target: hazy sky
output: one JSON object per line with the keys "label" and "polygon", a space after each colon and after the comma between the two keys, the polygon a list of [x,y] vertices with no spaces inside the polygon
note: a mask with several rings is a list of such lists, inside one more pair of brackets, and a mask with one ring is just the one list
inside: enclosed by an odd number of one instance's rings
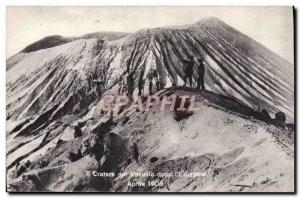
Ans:
{"label": "hazy sky", "polygon": [[6,57],[9,57],[18,52],[28,45],[46,36],[52,35],[73,36],[79,36],[88,33],[100,31],[134,32],[140,29],[164,26],[182,25],[194,23],[205,17],[215,16],[261,43],[284,58],[293,63],[293,13],[292,7],[57,7],[7,7],[6,14],[7,26],[6,32],[7,50]]}

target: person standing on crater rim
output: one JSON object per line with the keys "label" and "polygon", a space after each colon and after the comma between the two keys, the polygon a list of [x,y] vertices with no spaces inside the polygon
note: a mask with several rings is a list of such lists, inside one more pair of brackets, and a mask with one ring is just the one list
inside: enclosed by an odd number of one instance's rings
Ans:
{"label": "person standing on crater rim", "polygon": [[156,69],[151,68],[147,76],[147,78],[149,82],[149,94],[152,95],[153,93],[152,89],[153,87],[153,81],[154,79],[156,83],[158,80],[158,74],[156,70]]}
{"label": "person standing on crater rim", "polygon": [[198,59],[198,64],[199,62],[198,68],[198,72],[197,85],[197,89],[200,89],[205,90],[204,79],[205,70],[204,63],[203,64],[204,59],[202,57]]}
{"label": "person standing on crater rim", "polygon": [[160,90],[159,83],[159,75],[157,71],[155,69],[153,72],[153,76],[155,81],[156,89],[156,91],[159,91]]}
{"label": "person standing on crater rim", "polygon": [[187,80],[189,80],[190,86],[191,88],[193,85],[192,79],[193,69],[194,65],[193,56],[189,56],[188,60],[185,60],[186,67],[184,71],[185,74],[184,79],[184,86],[186,86],[187,82]]}
{"label": "person standing on crater rim", "polygon": [[138,83],[138,94],[140,97],[143,93],[144,87],[144,81],[143,76],[141,73]]}

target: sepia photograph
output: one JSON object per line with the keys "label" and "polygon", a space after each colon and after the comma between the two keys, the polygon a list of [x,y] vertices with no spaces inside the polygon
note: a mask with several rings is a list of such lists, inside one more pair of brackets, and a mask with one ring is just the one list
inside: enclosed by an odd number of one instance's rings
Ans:
{"label": "sepia photograph", "polygon": [[295,95],[294,21],[295,9],[290,6],[79,6],[6,6],[6,138],[5,142],[6,192],[84,192],[139,193],[295,193]]}

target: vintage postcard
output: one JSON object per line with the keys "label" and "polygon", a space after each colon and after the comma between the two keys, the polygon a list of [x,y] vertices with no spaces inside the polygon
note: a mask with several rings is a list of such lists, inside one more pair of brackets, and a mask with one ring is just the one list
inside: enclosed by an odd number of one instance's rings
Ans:
{"label": "vintage postcard", "polygon": [[99,7],[60,7],[8,6],[6,10],[6,187],[8,192],[101,192],[144,193],[185,192],[204,193],[260,192],[269,193],[280,192],[295,193],[295,135],[294,13],[293,7]]}

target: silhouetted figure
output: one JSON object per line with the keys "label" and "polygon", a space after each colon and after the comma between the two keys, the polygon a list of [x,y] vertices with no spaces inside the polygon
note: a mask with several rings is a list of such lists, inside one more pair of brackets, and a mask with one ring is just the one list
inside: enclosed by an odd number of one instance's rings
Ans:
{"label": "silhouetted figure", "polygon": [[150,76],[151,80],[149,78],[149,90],[150,96],[152,94],[152,90],[153,82],[152,83],[153,78],[151,77]]}
{"label": "silhouetted figure", "polygon": [[159,80],[159,76],[156,70],[154,70],[153,73],[154,78],[156,86],[156,90],[159,91],[160,89]]}
{"label": "silhouetted figure", "polygon": [[139,152],[138,148],[137,143],[134,143],[133,146],[133,158],[137,161],[135,162],[139,163]]}
{"label": "silhouetted figure", "polygon": [[165,85],[164,80],[164,79],[163,75],[159,75],[158,78],[159,86],[159,90],[163,89]]}
{"label": "silhouetted figure", "polygon": [[127,91],[126,88],[127,88],[126,85],[126,79],[123,79],[122,81],[122,85],[121,94],[123,94]]}
{"label": "silhouetted figure", "polygon": [[138,94],[139,96],[142,95],[144,87],[144,81],[142,77],[139,79],[138,86]]}
{"label": "silhouetted figure", "polygon": [[189,79],[190,87],[192,87],[192,78],[194,63],[193,58],[191,55],[187,61],[185,61],[185,63],[186,67],[184,71],[185,72],[184,81],[184,85],[185,87],[187,83],[187,79],[188,81]]}
{"label": "silhouetted figure", "polygon": [[201,58],[199,58],[198,61],[199,62],[198,69],[197,87],[197,89],[200,89],[205,90],[204,78],[205,70],[204,64],[203,61],[205,61]]}
{"label": "silhouetted figure", "polygon": [[149,82],[149,90],[150,96],[152,94],[153,80],[155,78],[155,74],[156,70],[150,70],[147,76],[147,78]]}

